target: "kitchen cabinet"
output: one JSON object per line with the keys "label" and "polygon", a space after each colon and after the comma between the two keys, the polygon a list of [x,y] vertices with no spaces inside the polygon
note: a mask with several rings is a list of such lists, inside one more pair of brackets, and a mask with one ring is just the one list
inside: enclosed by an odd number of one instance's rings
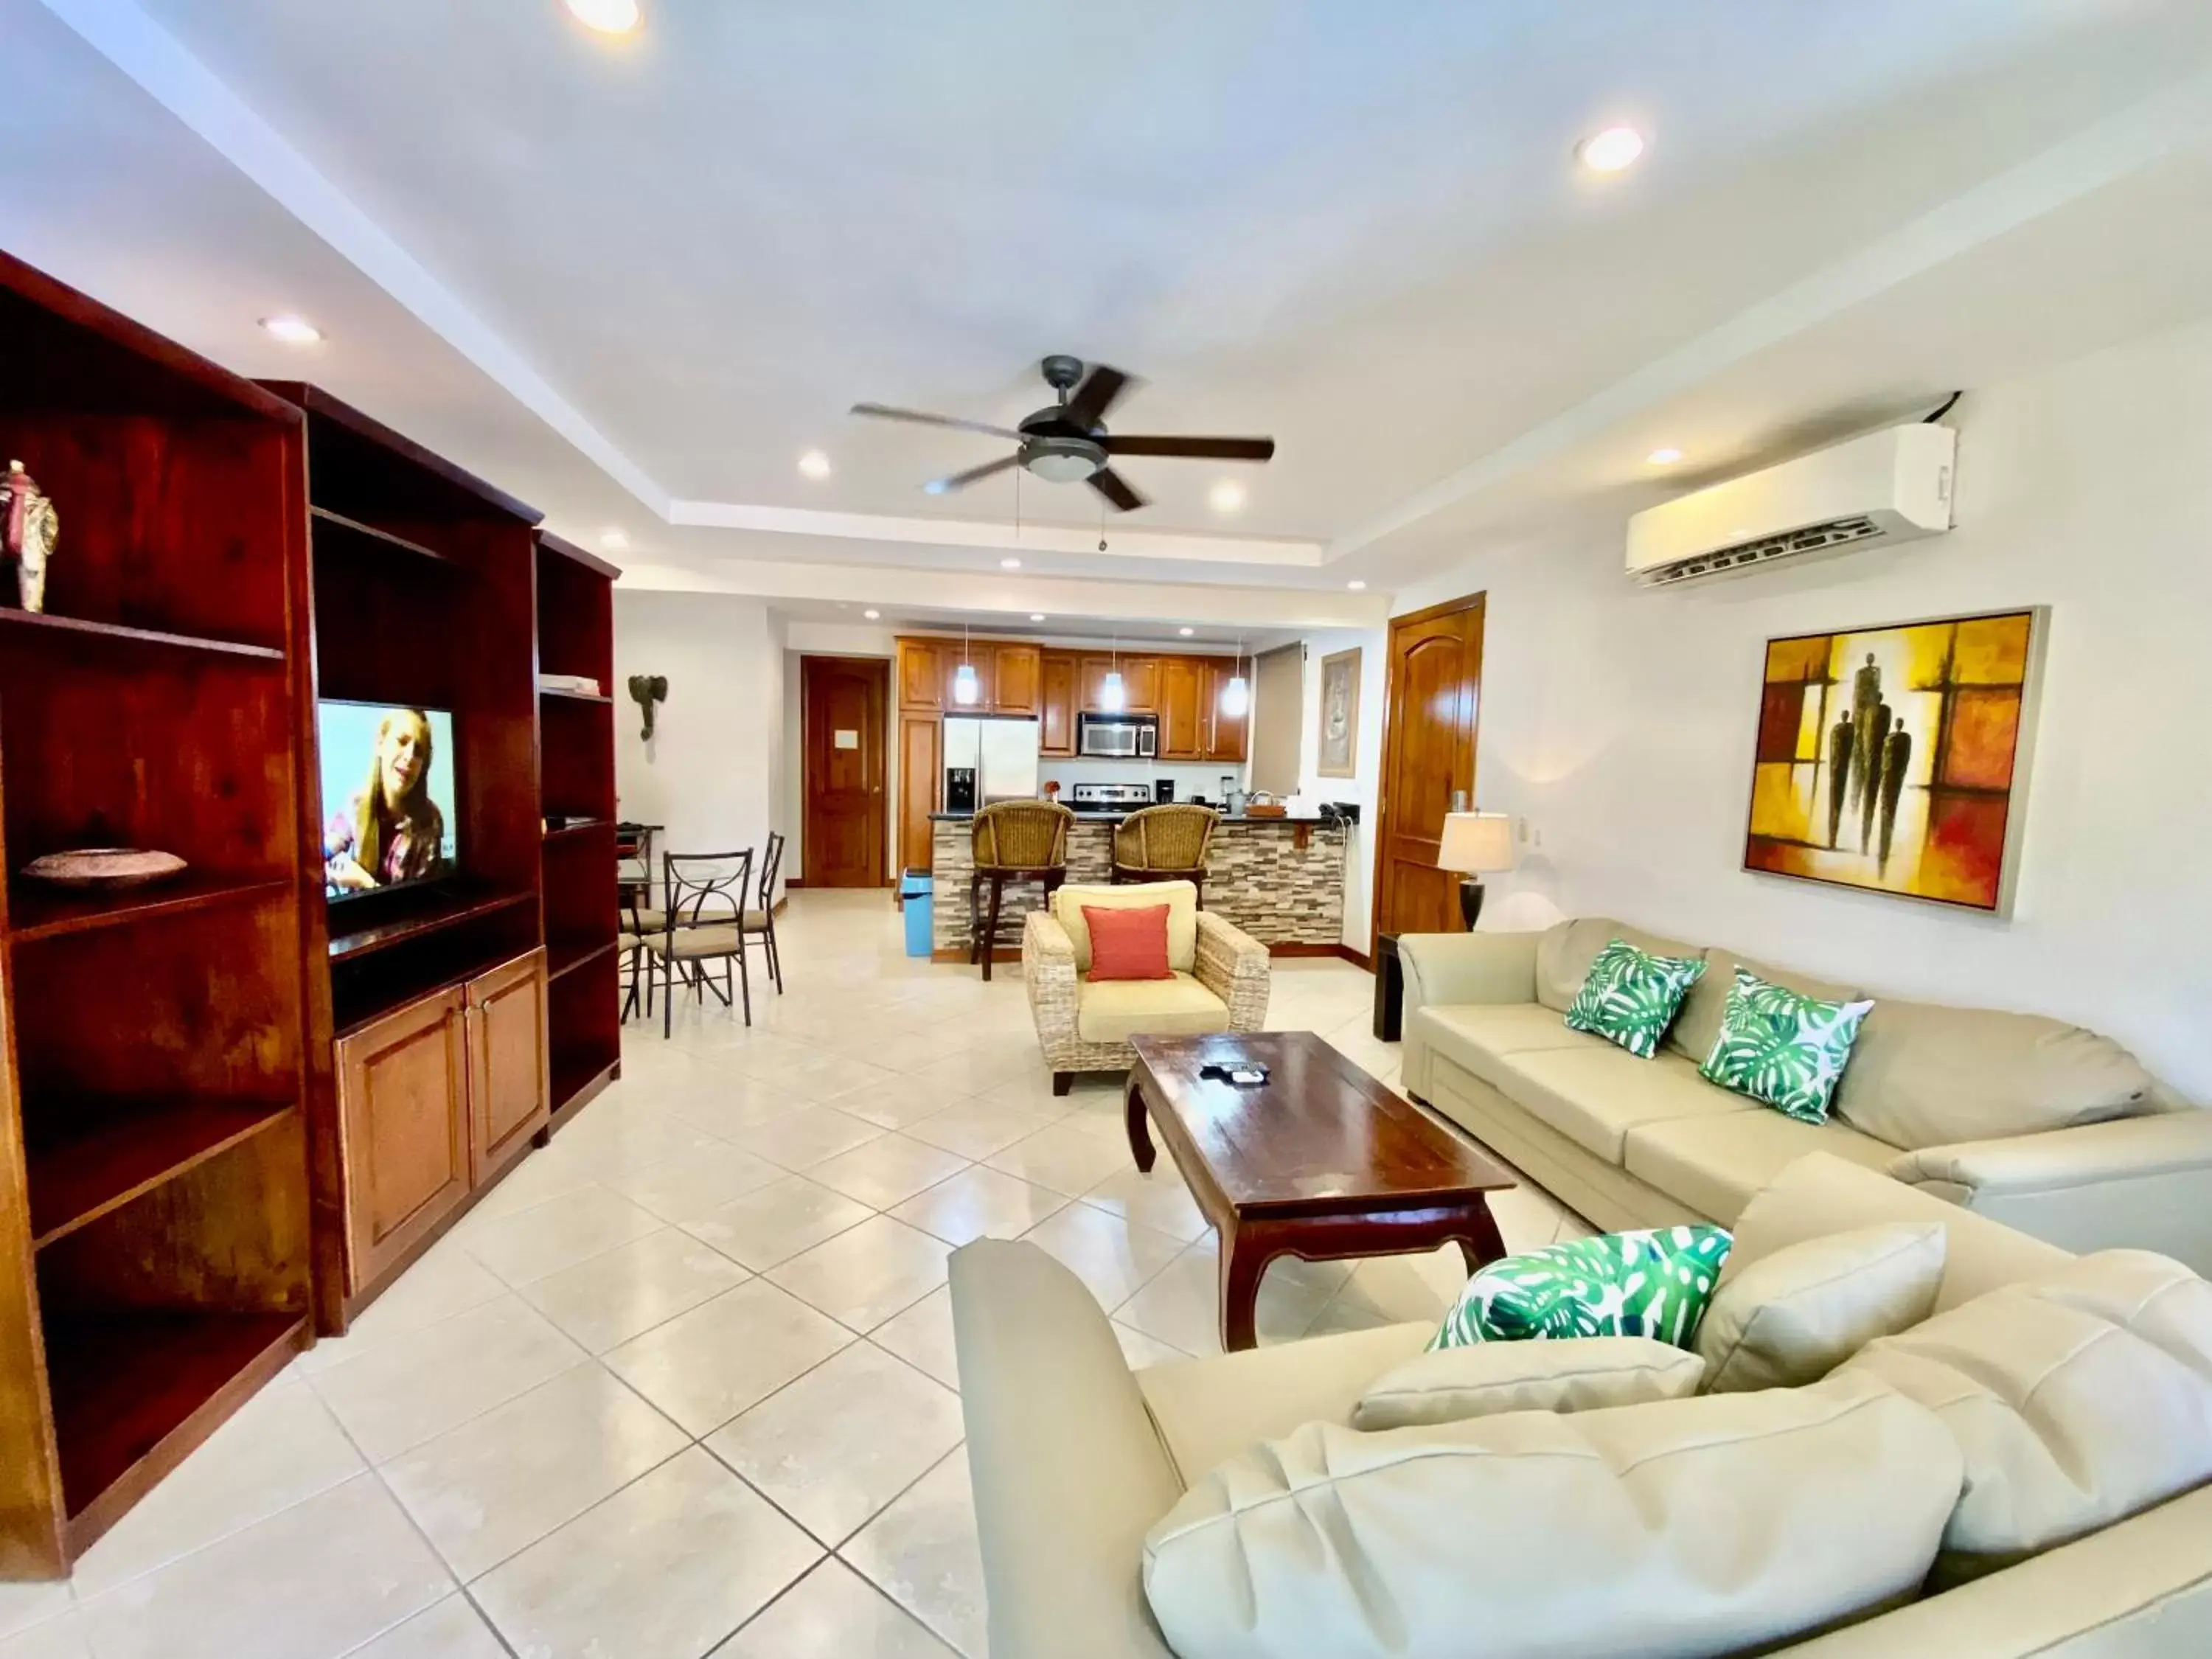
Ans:
{"label": "kitchen cabinet", "polygon": [[1040,756],[1071,757],[1076,754],[1075,712],[1079,659],[1069,654],[1048,652],[1042,656],[1040,670]]}
{"label": "kitchen cabinet", "polygon": [[[1083,656],[1080,667],[1081,711],[1091,712],[1158,713],[1160,659],[1126,655],[1101,654]],[[1124,696],[1120,711],[1109,710],[1103,698],[1103,686],[1107,675],[1117,667],[1122,678]]]}
{"label": "kitchen cabinet", "polygon": [[550,1109],[544,951],[537,948],[459,984],[446,987],[401,1006],[337,1041],[336,1057],[343,1151],[348,1292],[358,1295],[397,1267],[475,1189],[495,1177],[547,1122]]}
{"label": "kitchen cabinet", "polygon": [[992,712],[1005,714],[1036,716],[1040,712],[1042,651],[1038,646],[1024,643],[999,643],[993,649]]}
{"label": "kitchen cabinet", "polygon": [[901,709],[942,710],[949,702],[951,676],[957,664],[945,661],[943,641],[902,638],[896,641],[898,703]]}
{"label": "kitchen cabinet", "polygon": [[[1249,720],[1249,660],[1208,659],[1205,688],[1205,760],[1242,764],[1248,757]],[[1221,711],[1221,696],[1241,666],[1247,667],[1248,700],[1245,712],[1233,716]]]}
{"label": "kitchen cabinet", "polygon": [[942,786],[942,724],[939,715],[902,714],[899,723],[900,809],[899,848],[902,869],[932,869],[933,860],[931,814],[937,811]]}
{"label": "kitchen cabinet", "polygon": [[1196,761],[1207,757],[1212,729],[1206,698],[1215,678],[1211,664],[1199,658],[1176,656],[1161,659],[1157,672],[1159,708],[1158,759],[1169,761]]}

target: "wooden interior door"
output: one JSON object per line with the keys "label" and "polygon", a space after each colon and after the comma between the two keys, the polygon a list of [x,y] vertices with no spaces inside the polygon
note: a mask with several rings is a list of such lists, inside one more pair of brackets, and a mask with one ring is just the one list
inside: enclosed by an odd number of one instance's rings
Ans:
{"label": "wooden interior door", "polygon": [[336,1059],[344,1147],[343,1166],[350,1289],[356,1291],[376,1281],[465,1196],[470,1187],[467,1051],[463,991],[458,986],[413,1002],[336,1043]]}
{"label": "wooden interior door", "polygon": [[1435,867],[1444,816],[1450,810],[1471,810],[1474,794],[1485,606],[1483,595],[1474,595],[1392,620],[1388,645],[1387,708],[1380,801],[1377,812],[1375,933],[1462,932],[1457,895],[1458,876]]}
{"label": "wooden interior door", "polygon": [[804,836],[804,879],[809,887],[878,887],[885,884],[886,801],[884,785],[887,769],[885,716],[889,699],[888,665],[882,659],[802,658]]}
{"label": "wooden interior door", "polygon": [[479,975],[466,985],[466,1037],[470,1069],[471,1170],[472,1184],[480,1185],[526,1150],[530,1139],[546,1123],[550,1103],[547,1042],[545,956],[541,948]]}

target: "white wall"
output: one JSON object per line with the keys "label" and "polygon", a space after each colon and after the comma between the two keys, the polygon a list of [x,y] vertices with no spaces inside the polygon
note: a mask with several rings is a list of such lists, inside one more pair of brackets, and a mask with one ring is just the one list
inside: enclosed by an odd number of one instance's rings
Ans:
{"label": "white wall", "polygon": [[787,804],[782,798],[785,700],[780,630],[761,601],[738,597],[627,591],[617,585],[615,596],[616,683],[623,686],[632,674],[660,674],[669,679],[669,696],[656,710],[656,736],[649,745],[640,738],[641,713],[625,694],[617,707],[617,782],[622,817],[666,825],[665,848],[678,852],[765,848],[765,836]]}
{"label": "white wall", "polygon": [[[1362,954],[1370,949],[1372,916],[1373,836],[1384,714],[1387,633],[1383,630],[1335,629],[1314,631],[1299,637],[1304,657],[1301,710],[1299,781],[1296,799],[1300,808],[1330,801],[1355,801],[1361,808],[1361,823],[1347,835],[1342,943]],[[1355,778],[1322,777],[1319,774],[1320,707],[1322,658],[1356,647],[1362,652]]]}
{"label": "white wall", "polygon": [[[1478,791],[1481,806],[1524,815],[1540,840],[1517,872],[1499,878],[1485,927],[1539,927],[1561,914],[1606,914],[1899,994],[2051,1013],[2113,1035],[2189,1093],[2212,1099],[2212,325],[2111,350],[2034,378],[1969,392],[1952,417],[1960,430],[1958,528],[1942,538],[1682,590],[1643,592],[1626,583],[1618,536],[1508,560],[1477,560],[1395,601],[1402,612],[1465,592],[1488,592]],[[1767,637],[2032,605],[2052,607],[2047,662],[2014,913],[2009,922],[1741,871],[1758,690]]]}

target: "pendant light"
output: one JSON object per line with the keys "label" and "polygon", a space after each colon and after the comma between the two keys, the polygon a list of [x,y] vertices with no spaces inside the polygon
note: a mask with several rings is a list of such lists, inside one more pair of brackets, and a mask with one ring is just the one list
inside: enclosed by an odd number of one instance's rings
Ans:
{"label": "pendant light", "polygon": [[1250,704],[1249,688],[1243,671],[1241,632],[1237,642],[1237,671],[1224,686],[1218,700],[1219,713],[1233,720],[1243,718],[1249,711]]}
{"label": "pendant light", "polygon": [[980,700],[980,681],[972,661],[968,624],[963,620],[963,659],[957,669],[954,680],[953,693],[956,702],[964,707],[974,706]]}
{"label": "pendant light", "polygon": [[1113,637],[1109,665],[1109,672],[1102,683],[1100,690],[1100,702],[1104,712],[1121,713],[1125,708],[1125,692],[1123,680],[1118,670],[1118,634]]}

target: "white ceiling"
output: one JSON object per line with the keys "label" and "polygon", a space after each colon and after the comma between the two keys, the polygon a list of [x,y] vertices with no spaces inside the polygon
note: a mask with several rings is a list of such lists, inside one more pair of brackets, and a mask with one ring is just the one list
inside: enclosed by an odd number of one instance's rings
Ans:
{"label": "white ceiling", "polygon": [[[2212,290],[2212,6],[2125,0],[1857,0],[1847,6],[1589,0],[1571,7],[1139,1],[1114,8],[647,0],[644,30],[614,42],[576,27],[556,0],[331,7],[264,0],[0,0],[11,70],[0,133],[0,241],[228,362],[319,380],[540,504],[580,539],[623,524],[642,580],[850,603],[856,567],[923,575],[947,608],[1214,618],[1371,622],[1382,594],[1489,543],[1571,516],[1611,522],[1673,488],[2203,310]],[[1146,377],[1113,416],[1117,429],[1274,434],[1271,466],[1126,462],[1153,505],[1100,528],[1090,491],[1024,480],[1020,576],[996,568],[1014,532],[1012,478],[937,500],[918,484],[998,453],[994,440],[850,420],[862,398],[1008,422],[1046,399],[1034,360],[1054,349],[1109,361]],[[1619,118],[1652,136],[1641,167],[1601,182],[1572,165],[1575,140]],[[252,325],[277,308],[310,313],[331,337],[310,354],[285,353]],[[1211,512],[1206,490],[1233,473],[1250,498],[1234,520]],[[1692,455],[1662,482],[1640,459],[1662,441]],[[793,464],[810,447],[831,455],[833,477],[809,482]]]}

